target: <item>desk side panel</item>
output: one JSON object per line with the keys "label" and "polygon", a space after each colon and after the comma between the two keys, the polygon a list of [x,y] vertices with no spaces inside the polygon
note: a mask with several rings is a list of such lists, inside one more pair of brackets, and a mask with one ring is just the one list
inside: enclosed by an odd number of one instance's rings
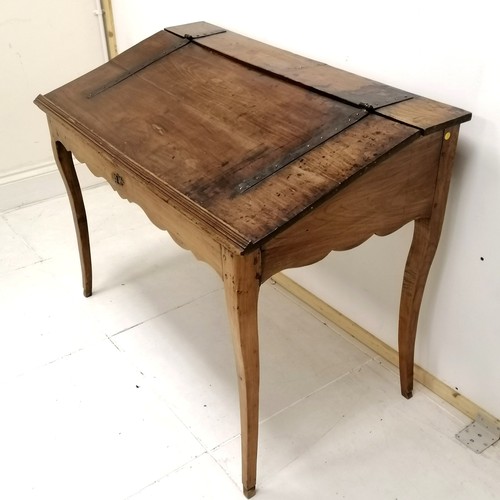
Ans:
{"label": "desk side panel", "polygon": [[389,158],[381,162],[371,170],[354,181],[330,200],[317,208],[264,245],[262,249],[263,280],[284,269],[311,264],[320,260],[333,250],[340,251],[352,248],[362,243],[374,234],[387,235],[413,220],[431,216],[442,141],[442,132],[419,139]]}

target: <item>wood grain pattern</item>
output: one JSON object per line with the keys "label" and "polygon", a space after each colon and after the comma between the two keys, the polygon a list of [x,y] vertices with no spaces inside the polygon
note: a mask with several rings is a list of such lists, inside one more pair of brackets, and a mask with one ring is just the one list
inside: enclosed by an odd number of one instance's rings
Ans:
{"label": "wood grain pattern", "polygon": [[[356,109],[328,98],[258,73],[194,45],[189,45],[90,99],[86,98],[88,91],[96,87],[95,74],[90,75],[91,83],[84,77],[37,101],[53,111],[63,109],[90,139],[101,144],[109,153],[133,172],[158,187],[188,213],[192,213],[234,244],[246,248],[250,242],[244,228],[237,224],[238,214],[233,211],[223,220],[214,209],[214,199],[229,205],[236,192],[238,184],[302,145],[322,127],[325,122],[343,120],[347,122]],[[282,221],[285,214],[275,213],[275,220]],[[133,113],[129,112],[130,102],[134,103]]]}
{"label": "wood grain pattern", "polygon": [[365,174],[355,180],[335,196],[262,246],[263,280],[286,268],[308,265],[320,260],[333,250],[346,250],[356,246],[375,234],[389,234],[412,220],[428,216],[432,211],[432,207],[441,146],[441,133],[416,140],[406,148],[378,164]]}
{"label": "wood grain pattern", "polygon": [[242,462],[242,474],[243,490],[246,497],[250,498],[255,494],[256,478],[258,433],[259,399],[259,352],[257,312],[261,270],[260,251],[243,257],[222,250],[222,267],[226,301],[231,329],[237,370],[240,401]]}
{"label": "wood grain pattern", "polygon": [[249,191],[232,199],[224,196],[215,197],[208,202],[207,207],[215,213],[223,220],[228,221],[247,237],[249,243],[247,250],[263,245],[266,241],[275,237],[289,225],[295,224],[299,219],[313,213],[320,204],[343,189],[357,176],[368,170],[378,161],[394,153],[398,149],[418,137],[418,133],[412,128],[370,115],[289,165]]}
{"label": "wood grain pattern", "polygon": [[245,37],[229,30],[219,34],[201,39],[197,43],[225,55],[332,96],[356,106],[379,111],[384,116],[392,118],[411,126],[415,126],[428,133],[470,120],[472,114],[459,108],[437,102],[397,88],[297,55]]}
{"label": "wood grain pattern", "polygon": [[83,292],[84,296],[88,297],[92,295],[92,268],[88,227],[85,207],[79,182],[75,169],[73,159],[71,154],[58,139],[55,134],[51,134],[52,138],[52,146],[55,160],[66,188],[72,212],[75,227],[80,258]]}
{"label": "wood grain pattern", "polygon": [[394,119],[412,126],[418,127],[424,134],[428,134],[446,127],[450,127],[471,119],[471,113],[433,100],[420,97],[416,97],[413,99],[379,109],[377,113],[385,117]]}
{"label": "wood grain pattern", "polygon": [[[156,187],[164,199],[170,199],[186,217],[217,233],[219,241],[242,252],[251,250],[344,186],[344,181],[372,164],[368,150],[374,145],[372,157],[379,158],[417,132],[391,120],[376,119],[371,114],[323,145],[312,150],[246,194],[237,195],[239,184],[262,172],[305,144],[326,124],[339,123],[339,130],[360,110],[260,71],[191,43],[89,99],[89,93],[123,75],[183,40],[178,35],[161,31],[100,68],[37,100],[42,108],[77,126],[89,139],[97,143],[127,170]],[[227,45],[256,59],[256,65],[276,67],[278,72],[310,70],[309,76],[320,85],[343,85],[352,91],[359,87],[355,75],[334,78],[330,67],[291,54],[230,33],[221,33],[198,39],[197,43]],[[383,96],[385,89],[376,87],[379,94]],[[314,169],[303,167],[308,164],[315,165]]]}
{"label": "wood grain pattern", "polygon": [[[106,64],[96,69],[94,75],[98,75],[100,71],[104,71],[106,67],[113,67],[117,66],[123,70],[129,72],[133,72],[136,68],[141,67],[147,62],[157,60],[172,49],[184,45],[180,42],[179,38],[173,34],[166,31],[160,31],[147,38],[140,43],[119,54]],[[79,85],[84,81],[81,79]]]}
{"label": "wood grain pattern", "polygon": [[[85,139],[68,126],[50,117],[49,122],[52,136],[55,142],[63,143],[80,161],[85,163],[94,175],[104,178],[121,197],[140,206],[151,221],[160,229],[168,231],[172,238],[182,247],[192,252],[196,258],[208,264],[221,276],[221,245],[215,238],[200,225],[183,215],[172,201],[164,199],[161,192],[157,192],[154,188],[122,167],[102,149],[95,144]],[[85,250],[82,259],[82,268],[90,269],[90,250],[87,245],[82,245]],[[84,226],[75,224],[78,233],[83,232],[80,227],[86,228],[86,221]],[[81,213],[84,209],[82,200],[78,220],[83,220]],[[115,174],[123,180],[119,185],[115,180]],[[63,179],[67,176],[71,180],[71,173],[64,172]],[[75,199],[82,195],[74,194]],[[91,272],[84,273],[91,277]],[[85,242],[85,236],[81,240]]]}
{"label": "wood grain pattern", "polygon": [[442,137],[442,147],[440,153],[436,184],[432,204],[432,209],[429,216],[415,221],[414,234],[405,269],[401,297],[399,320],[399,359],[401,387],[402,395],[407,398],[412,397],[414,364],[414,352],[419,313],[426,281],[438,244],[444,217],[459,131],[459,125],[439,133]]}
{"label": "wood grain pattern", "polygon": [[375,108],[410,98],[413,94],[337,68],[297,55],[245,37],[229,31],[220,34],[197,40],[196,43],[242,62],[248,64],[325,93],[356,106],[361,107]]}

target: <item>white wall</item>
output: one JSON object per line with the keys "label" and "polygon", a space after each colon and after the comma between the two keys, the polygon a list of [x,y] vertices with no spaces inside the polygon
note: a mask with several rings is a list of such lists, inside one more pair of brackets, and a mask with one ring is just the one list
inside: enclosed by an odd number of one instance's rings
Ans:
{"label": "white wall", "polygon": [[45,175],[55,171],[45,115],[33,105],[33,99],[40,93],[48,92],[100,64],[105,61],[100,30],[100,21],[96,13],[96,0],[3,0],[0,12],[0,56],[1,66],[0,89],[0,210],[31,201],[33,195],[37,198],[37,193],[27,193],[31,190],[38,191],[41,198],[46,197],[53,188],[46,183]]}
{"label": "white wall", "polygon": [[[440,246],[427,287],[420,319],[416,358],[418,364],[496,416],[500,418],[500,329],[498,318],[500,298],[500,138],[498,122],[500,115],[498,42],[496,21],[489,1],[479,0],[472,3],[428,0],[410,4],[390,0],[347,2],[262,2],[198,1],[168,3],[158,0],[113,0],[119,50],[124,49],[164,27],[193,21],[204,20],[309,57],[472,111],[474,120],[463,125],[445,225]],[[291,277],[395,348],[400,282],[413,228],[409,226],[386,238],[373,238],[353,251],[332,254],[320,264],[288,272]]]}

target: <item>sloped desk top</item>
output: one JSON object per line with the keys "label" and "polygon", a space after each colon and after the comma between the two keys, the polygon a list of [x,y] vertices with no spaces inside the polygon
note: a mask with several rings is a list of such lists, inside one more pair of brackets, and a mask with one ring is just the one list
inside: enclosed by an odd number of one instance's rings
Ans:
{"label": "sloped desk top", "polygon": [[55,156],[67,188],[74,215],[80,251],[85,296],[92,292],[90,249],[85,211],[71,153],[97,174],[105,178],[121,196],[139,204],[158,227],[168,230],[177,242],[211,265],[224,280],[239,377],[242,427],[243,485],[248,497],[255,492],[258,415],[258,359],[257,300],[260,283],[282,269],[318,261],[333,250],[353,248],[374,234],[387,234],[415,219],[415,233],[405,272],[400,315],[400,363],[402,394],[411,397],[413,373],[413,352],[419,309],[425,282],[439,238],[460,122],[468,121],[472,114],[249,39],[205,22],[201,22],[162,30],[95,70],[34,101],[48,116]]}

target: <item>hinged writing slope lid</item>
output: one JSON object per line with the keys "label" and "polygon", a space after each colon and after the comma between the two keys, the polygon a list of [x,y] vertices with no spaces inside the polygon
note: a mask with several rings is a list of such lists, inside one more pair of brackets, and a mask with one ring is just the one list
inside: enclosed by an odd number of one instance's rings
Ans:
{"label": "hinged writing slope lid", "polygon": [[[324,64],[271,46],[229,31],[222,31],[216,35],[196,41],[206,47],[216,50],[225,55],[255,66],[305,86],[313,88],[359,107],[373,111],[419,129],[425,134],[443,128],[471,120],[471,113],[455,107],[418,96],[412,93]],[[173,33],[197,32],[197,23],[171,29]]]}
{"label": "hinged writing slope lid", "polygon": [[[246,63],[330,95],[340,100],[356,106],[368,109],[375,109],[412,98],[414,94],[327,65],[268,45],[229,31],[224,31],[217,36],[209,37],[197,41],[199,44]],[[174,31],[180,33],[182,28]]]}
{"label": "hinged writing slope lid", "polygon": [[[418,134],[418,130],[386,118],[369,115],[367,111],[314,87],[208,48],[200,42],[227,35],[221,30],[203,26],[203,36],[181,28],[160,32],[88,74],[37,100],[38,104],[50,114],[78,129],[89,139],[107,150],[123,167],[133,172],[164,198],[174,202],[181,211],[242,250],[251,247],[336,190],[351,177]],[[318,79],[324,78],[332,68],[316,63],[315,73]],[[309,167],[300,169],[303,161]]]}

